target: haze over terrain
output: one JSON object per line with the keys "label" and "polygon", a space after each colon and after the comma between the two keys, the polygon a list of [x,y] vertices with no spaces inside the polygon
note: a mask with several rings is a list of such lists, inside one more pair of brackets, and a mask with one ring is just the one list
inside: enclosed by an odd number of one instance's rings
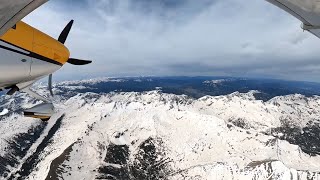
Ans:
{"label": "haze over terrain", "polygon": [[55,76],[56,80],[71,79],[79,79],[91,77],[111,76],[170,75],[219,75],[249,77],[263,77],[315,81],[319,81],[320,72],[318,47],[320,46],[320,40],[306,32],[302,32],[299,22],[291,16],[263,0],[253,0],[249,2],[238,0],[147,0],[84,0],[74,1],[52,0],[24,19],[26,21],[57,38],[64,25],[71,19],[75,19],[76,23],[68,40],[67,45],[75,57],[81,57],[95,60],[92,65],[75,70],[71,67],[65,67]]}

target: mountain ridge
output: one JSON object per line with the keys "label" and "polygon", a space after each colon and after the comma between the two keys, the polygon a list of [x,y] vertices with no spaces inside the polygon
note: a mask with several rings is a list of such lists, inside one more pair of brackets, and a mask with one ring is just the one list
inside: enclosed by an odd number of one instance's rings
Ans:
{"label": "mountain ridge", "polygon": [[[67,179],[138,179],[144,179],[149,176],[158,179],[227,179],[231,178],[246,179],[264,179],[269,177],[273,179],[285,179],[296,178],[305,179],[318,176],[320,141],[317,136],[319,132],[320,96],[307,97],[299,94],[275,97],[268,101],[257,100],[254,95],[260,91],[251,91],[247,93],[236,92],[228,95],[214,96],[204,96],[198,99],[185,95],[178,95],[165,93],[160,90],[142,92],[80,93],[70,97],[61,94],[63,87],[55,86],[55,91],[58,95],[54,99],[57,113],[46,125],[33,119],[23,117],[18,113],[13,112],[0,120],[0,129],[4,166],[0,169],[3,179],[47,179],[51,176]],[[40,102],[22,94],[15,94],[15,99],[4,97],[2,106],[11,106],[17,110]],[[14,153],[7,142],[14,140],[13,136],[25,142],[25,150],[19,149]],[[19,135],[26,132],[41,134],[37,138],[24,140]],[[41,85],[35,88],[41,94],[46,94],[46,87]],[[31,157],[37,158],[31,161],[27,159]],[[80,88],[85,85],[76,83]],[[22,170],[21,167],[30,167]]]}

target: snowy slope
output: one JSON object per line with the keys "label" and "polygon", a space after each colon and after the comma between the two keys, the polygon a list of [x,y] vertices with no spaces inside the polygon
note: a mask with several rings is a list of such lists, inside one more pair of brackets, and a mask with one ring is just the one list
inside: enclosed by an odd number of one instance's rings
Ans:
{"label": "snowy slope", "polygon": [[[224,96],[208,96],[198,99],[194,99],[181,95],[166,94],[159,91],[141,92],[97,94],[91,93],[79,94],[70,98],[60,97],[55,98],[57,112],[50,122],[45,124],[35,120],[23,118],[18,114],[12,114],[0,121],[1,156],[6,163],[10,165],[2,176],[6,179],[136,179],[269,179],[317,179],[320,174],[320,142],[319,135],[320,97],[305,97],[301,95],[293,95],[276,97],[267,102],[255,100],[254,96],[255,90],[245,94],[235,93]],[[2,147],[13,147],[8,145],[7,141],[15,136],[27,131],[33,132],[34,127],[38,127],[38,136],[26,137],[26,152],[18,148],[17,152],[21,154],[16,163],[9,163],[8,149]],[[37,102],[20,93],[20,100],[25,107]],[[81,85],[68,84],[81,89]],[[40,86],[39,91],[44,93],[44,87]],[[60,92],[59,85],[54,90]],[[6,134],[6,128],[11,130]]]}

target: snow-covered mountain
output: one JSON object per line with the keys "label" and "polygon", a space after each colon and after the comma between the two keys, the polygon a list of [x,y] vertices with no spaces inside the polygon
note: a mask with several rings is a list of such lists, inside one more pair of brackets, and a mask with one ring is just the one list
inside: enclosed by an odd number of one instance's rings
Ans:
{"label": "snow-covered mountain", "polygon": [[[234,93],[222,96],[206,96],[196,99],[183,95],[166,94],[160,91],[95,93],[71,93],[86,87],[86,83],[97,83],[91,80],[84,82],[64,83],[56,84],[54,90],[57,95],[54,99],[56,110],[54,117],[46,124],[38,120],[22,117],[20,111],[40,102],[31,98],[25,94],[16,94],[13,99],[2,95],[1,106],[15,111],[0,120],[0,174],[3,179],[154,179],[268,179],[320,179],[320,96],[306,97],[299,94],[275,97],[268,101],[256,100],[255,95],[258,91],[251,91],[247,93]],[[47,94],[45,87],[40,84],[35,87],[40,94]],[[71,91],[63,93],[67,87]]]}

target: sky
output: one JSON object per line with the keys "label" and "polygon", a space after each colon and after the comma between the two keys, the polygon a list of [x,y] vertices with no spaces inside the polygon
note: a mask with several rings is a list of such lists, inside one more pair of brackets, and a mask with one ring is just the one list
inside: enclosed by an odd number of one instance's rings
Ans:
{"label": "sky", "polygon": [[74,58],[90,59],[94,62],[86,67],[74,66],[67,64],[53,76],[57,80],[67,80],[101,77],[144,76],[224,76],[262,78],[271,78],[320,82],[320,40],[300,28],[300,22],[287,13],[263,0],[252,0],[248,1],[238,0],[66,0],[51,0],[25,18],[24,21],[53,37],[58,37],[63,28],[73,18],[75,23],[66,44]]}

